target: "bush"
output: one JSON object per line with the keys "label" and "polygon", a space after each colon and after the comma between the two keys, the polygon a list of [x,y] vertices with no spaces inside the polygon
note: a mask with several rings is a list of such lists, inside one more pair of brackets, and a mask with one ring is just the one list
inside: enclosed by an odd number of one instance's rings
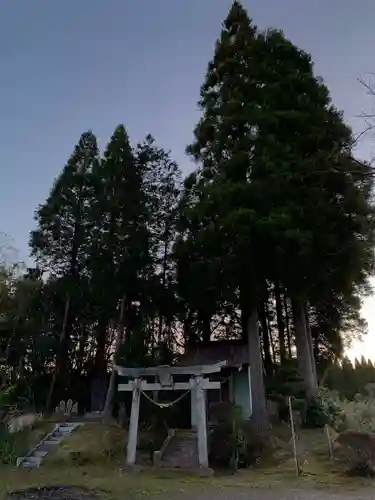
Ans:
{"label": "bush", "polygon": [[2,427],[0,431],[0,464],[5,465],[14,465],[18,456],[23,455],[24,451],[25,451],[24,447],[25,443],[24,436],[20,434],[16,435],[10,434],[6,428]]}
{"label": "bush", "polygon": [[243,421],[241,409],[232,405],[224,404],[220,403],[212,407],[212,412],[217,423],[210,435],[209,448],[209,459],[213,467],[218,468],[225,468],[229,467],[233,469],[237,469],[239,452],[243,444],[243,435],[241,431],[241,425]]}
{"label": "bush", "polygon": [[338,393],[326,390],[321,390],[321,400],[326,411],[330,417],[330,423],[334,430],[340,434],[337,440],[345,462],[349,464],[349,471],[350,475],[366,476],[366,477],[375,475],[373,468],[375,461],[375,401],[372,395],[373,386],[368,387],[368,395],[364,396],[360,395],[356,395],[352,401],[347,400],[339,397]]}
{"label": "bush", "polygon": [[299,373],[297,360],[293,359],[285,361],[282,365],[276,366],[273,374],[266,379],[266,385],[267,395],[270,400],[278,401],[280,398],[284,399],[290,396],[296,399],[304,398],[304,387],[302,379]]}
{"label": "bush", "polygon": [[375,433],[375,399],[369,396],[356,395],[353,401],[349,401],[339,397],[337,392],[322,390],[320,397],[325,411],[329,416],[331,426],[338,432],[342,432],[346,430],[371,432]]}
{"label": "bush", "polygon": [[238,453],[238,464],[239,468],[243,468],[259,464],[261,458],[270,447],[270,436],[261,434],[254,426],[252,421],[249,420],[242,423],[241,429],[242,437],[242,444],[239,448]]}
{"label": "bush", "polygon": [[350,465],[349,473],[352,475],[370,477],[375,476],[375,473],[373,468],[375,460],[375,434],[367,432],[349,431],[345,431],[339,435],[338,440],[337,440],[345,454],[345,458],[349,461]]}
{"label": "bush", "polygon": [[241,442],[241,438],[234,432],[233,425],[231,421],[222,422],[215,426],[215,427],[210,435],[210,439],[209,450],[210,448],[209,458],[210,462],[214,468],[225,468],[229,467],[233,468],[237,468],[237,452]]}
{"label": "bush", "polygon": [[266,437],[261,435],[254,427],[251,421],[244,420],[240,408],[232,406],[230,410],[227,404],[217,407],[216,417],[218,421],[210,436],[210,462],[214,468],[230,468],[234,470],[247,467],[258,463],[263,452],[267,446],[267,441]]}
{"label": "bush", "polygon": [[331,415],[329,410],[327,406],[325,406],[322,400],[319,396],[315,396],[309,401],[304,402],[304,407],[301,413],[302,426],[306,428],[323,428],[327,424],[331,424]]}
{"label": "bush", "polygon": [[299,413],[298,418],[303,426],[309,428],[323,427],[329,420],[318,395],[310,401],[306,401],[306,397],[303,382],[299,373],[298,364],[297,360],[293,359],[285,362],[277,368],[275,376],[267,381],[267,390],[269,399],[277,403],[278,409],[278,413],[279,419],[283,422],[289,422],[290,418],[288,400],[290,396],[292,399],[292,409],[294,413]]}

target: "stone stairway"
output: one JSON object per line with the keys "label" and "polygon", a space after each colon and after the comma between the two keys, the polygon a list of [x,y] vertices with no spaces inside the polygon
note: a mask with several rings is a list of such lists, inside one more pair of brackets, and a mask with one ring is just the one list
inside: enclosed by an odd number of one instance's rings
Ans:
{"label": "stone stairway", "polygon": [[36,468],[40,467],[42,460],[54,447],[60,443],[74,431],[80,424],[73,422],[68,422],[64,423],[57,423],[53,431],[46,435],[40,443],[36,446],[25,456],[17,458],[17,467],[30,468]]}
{"label": "stone stairway", "polygon": [[177,430],[164,452],[159,463],[161,467],[176,469],[198,469],[198,462],[197,434],[193,431],[189,431]]}

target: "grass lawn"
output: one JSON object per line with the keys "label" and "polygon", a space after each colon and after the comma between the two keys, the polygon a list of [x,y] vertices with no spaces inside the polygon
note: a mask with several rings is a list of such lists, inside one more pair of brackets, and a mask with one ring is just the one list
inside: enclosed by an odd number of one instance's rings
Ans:
{"label": "grass lawn", "polygon": [[294,475],[293,464],[288,464],[284,467],[277,469],[264,469],[249,471],[241,471],[234,475],[225,475],[203,478],[165,471],[164,473],[148,468],[138,473],[125,473],[113,466],[71,466],[55,466],[46,464],[39,469],[29,470],[6,467],[0,469],[0,499],[6,497],[7,492],[28,487],[66,485],[89,488],[98,494],[101,499],[106,500],[141,500],[147,498],[178,498],[181,493],[189,493],[209,491],[217,489],[233,489],[233,495],[238,487],[242,489],[252,487],[279,489],[316,489],[340,491],[358,491],[370,487],[374,488],[374,482],[357,479],[346,478],[340,474],[328,472],[322,473],[305,473],[298,479]]}
{"label": "grass lawn", "polygon": [[[129,500],[156,497],[167,493],[183,491],[185,482],[183,479],[174,477],[170,478],[164,477],[158,477],[151,474],[142,473],[138,474],[124,474],[112,467],[97,466],[77,467],[71,466],[61,467],[47,466],[32,470],[9,468],[1,468],[0,473],[0,498],[4,498],[8,491],[40,486],[68,485],[88,488],[96,492],[103,499],[121,500],[125,498]],[[185,484],[189,485],[189,479]]]}
{"label": "grass lawn", "polygon": [[126,440],[126,432],[118,425],[114,423],[106,425],[97,423],[87,423],[77,429],[58,446],[52,449],[43,462],[43,463],[56,466],[75,465],[80,466],[88,465],[113,466],[118,469],[123,461],[125,452]]}
{"label": "grass lawn", "polygon": [[[282,459],[266,461],[253,470],[239,471],[235,476],[223,474],[208,478],[189,476],[180,472],[160,471],[147,466],[139,473],[125,473],[120,469],[124,463],[126,433],[117,425],[87,424],[79,428],[47,457],[40,469],[27,470],[22,468],[0,467],[0,499],[6,497],[7,492],[28,487],[66,485],[89,488],[97,493],[102,500],[135,500],[147,498],[178,498],[181,493],[212,491],[216,489],[234,489],[228,495],[234,498],[236,489],[254,487],[278,489],[319,489],[339,491],[359,491],[369,486],[374,487],[374,482],[346,477],[343,473],[342,465],[329,460],[324,434],[317,431],[306,431],[301,437],[299,444],[302,472],[300,477],[296,479],[295,464],[288,450],[282,452]],[[40,433],[49,431],[49,425],[38,430],[38,439]]]}

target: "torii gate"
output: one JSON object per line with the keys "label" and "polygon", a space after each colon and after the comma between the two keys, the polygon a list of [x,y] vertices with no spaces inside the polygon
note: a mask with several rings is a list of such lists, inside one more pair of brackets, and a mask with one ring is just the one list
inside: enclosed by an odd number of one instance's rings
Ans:
{"label": "torii gate", "polygon": [[[218,363],[210,365],[186,366],[177,366],[161,365],[153,367],[130,368],[115,365],[114,368],[120,376],[123,376],[134,379],[127,383],[118,385],[118,391],[132,391],[132,402],[129,431],[129,436],[127,446],[127,457],[126,461],[127,465],[131,467],[135,465],[136,457],[136,451],[138,439],[138,428],[140,397],[142,391],[179,390],[190,390],[192,408],[195,406],[197,417],[198,457],[199,467],[208,468],[207,424],[205,391],[208,389],[220,389],[221,384],[220,381],[211,381],[203,375],[218,373],[226,364],[226,360]],[[173,375],[190,375],[189,382],[174,382]],[[158,382],[150,383],[141,378],[146,376],[153,376],[157,378]]]}

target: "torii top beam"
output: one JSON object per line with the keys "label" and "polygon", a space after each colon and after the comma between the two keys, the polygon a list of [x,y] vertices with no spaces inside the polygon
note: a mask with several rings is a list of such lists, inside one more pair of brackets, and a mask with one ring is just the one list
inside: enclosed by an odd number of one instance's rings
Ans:
{"label": "torii top beam", "polygon": [[152,367],[141,367],[133,368],[114,365],[114,368],[120,376],[124,376],[132,378],[138,378],[145,376],[157,375],[161,372],[166,372],[172,375],[189,375],[198,376],[206,374],[217,373],[221,371],[221,369],[227,365],[227,361],[221,361],[214,364],[206,365],[184,366],[178,366],[160,365]]}

